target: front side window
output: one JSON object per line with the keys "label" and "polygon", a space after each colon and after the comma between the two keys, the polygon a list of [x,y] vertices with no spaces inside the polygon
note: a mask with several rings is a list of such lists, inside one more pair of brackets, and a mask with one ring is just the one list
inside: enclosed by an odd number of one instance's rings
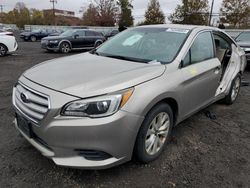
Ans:
{"label": "front side window", "polygon": [[214,58],[214,46],[212,37],[210,32],[204,32],[200,34],[199,34],[195,40],[194,41],[191,47],[183,61],[183,66],[187,66],[188,65],[197,63]]}
{"label": "front side window", "polygon": [[99,55],[111,57],[116,58],[122,58],[127,60],[131,60],[143,62],[147,63],[155,60],[162,63],[169,63],[173,61],[186,39],[189,34],[189,30],[183,29],[162,28],[146,27],[141,27],[133,29],[129,29],[123,32],[110,40],[106,42],[96,51]]}
{"label": "front side window", "polygon": [[84,37],[85,35],[85,31],[83,30],[79,30],[75,32],[74,35],[76,36],[77,35],[79,37]]}
{"label": "front side window", "polygon": [[74,32],[74,30],[68,30],[64,32],[59,36],[67,37],[72,36]]}

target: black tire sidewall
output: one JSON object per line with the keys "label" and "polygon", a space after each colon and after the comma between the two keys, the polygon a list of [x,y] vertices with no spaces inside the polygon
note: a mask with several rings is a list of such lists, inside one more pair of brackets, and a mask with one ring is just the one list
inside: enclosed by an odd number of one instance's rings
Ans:
{"label": "black tire sidewall", "polygon": [[[168,104],[164,103],[161,103],[159,104],[149,111],[144,120],[137,136],[134,152],[136,159],[143,163],[147,163],[152,161],[158,158],[164,149],[165,145],[169,142],[171,133],[173,126],[173,113],[171,108]],[[168,135],[163,147],[154,155],[150,155],[146,152],[145,145],[145,140],[147,132],[149,128],[150,124],[155,117],[161,112],[165,112],[169,115],[170,121],[170,126]]]}
{"label": "black tire sidewall", "polygon": [[[30,39],[32,42],[36,42],[37,41],[37,37],[35,36],[31,36]],[[32,38],[36,39],[33,41]]]}
{"label": "black tire sidewall", "polygon": [[239,77],[240,81],[241,84],[241,76],[242,75],[238,74],[237,75],[233,80],[231,84],[230,90],[229,94],[225,97],[225,103],[229,105],[232,105],[237,99],[239,95],[241,89],[241,85],[240,83],[240,87],[237,95],[235,99],[236,100],[232,100],[232,96],[233,88],[235,84],[235,82]]}
{"label": "black tire sidewall", "polygon": [[[71,51],[70,44],[67,42],[62,42],[60,45],[59,49],[61,53],[67,54],[68,53]],[[63,52],[62,49],[63,44],[68,44],[70,49],[68,52]]]}
{"label": "black tire sidewall", "polygon": [[2,57],[6,55],[8,51],[7,47],[5,45],[1,44],[0,43],[0,47],[3,47],[5,50],[5,52],[2,56],[0,53],[0,57]]}
{"label": "black tire sidewall", "polygon": [[95,48],[99,47],[102,43],[103,42],[98,41],[97,43],[96,41]]}

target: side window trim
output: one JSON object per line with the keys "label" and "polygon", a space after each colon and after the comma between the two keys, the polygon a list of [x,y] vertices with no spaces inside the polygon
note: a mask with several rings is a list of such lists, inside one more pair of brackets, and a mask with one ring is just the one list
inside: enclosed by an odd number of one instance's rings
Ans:
{"label": "side window trim", "polygon": [[[180,64],[179,67],[181,69],[186,67],[192,65],[191,63],[192,57],[191,48],[195,41],[198,37],[200,34],[204,33],[209,32],[213,41],[213,53],[214,51],[213,58],[215,58],[216,57],[215,46],[213,38],[212,30],[207,29],[205,30],[199,31],[193,38],[189,46],[188,45],[188,50],[184,53],[185,55],[183,56]],[[189,58],[189,64],[184,66],[183,67],[183,62],[188,53],[190,53]],[[204,61],[206,61],[205,59]]]}

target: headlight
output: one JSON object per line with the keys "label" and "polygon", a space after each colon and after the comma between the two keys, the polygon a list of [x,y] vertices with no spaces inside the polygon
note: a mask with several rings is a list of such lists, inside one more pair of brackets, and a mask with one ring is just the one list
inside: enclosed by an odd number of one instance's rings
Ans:
{"label": "headlight", "polygon": [[62,110],[61,115],[66,116],[86,117],[90,117],[95,118],[109,116],[115,113],[126,104],[133,92],[133,89],[130,89],[123,92],[116,94],[106,95],[104,96],[87,99],[74,101],[66,105],[65,106]]}
{"label": "headlight", "polygon": [[51,43],[58,43],[58,40],[50,40],[52,41],[48,41]]}

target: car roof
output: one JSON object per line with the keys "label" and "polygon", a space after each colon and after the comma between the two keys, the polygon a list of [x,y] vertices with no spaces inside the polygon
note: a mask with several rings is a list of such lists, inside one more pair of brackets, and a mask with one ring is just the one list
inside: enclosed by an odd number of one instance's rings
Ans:
{"label": "car roof", "polygon": [[71,30],[80,31],[88,31],[99,32],[94,30],[88,29],[73,29]]}
{"label": "car roof", "polygon": [[161,27],[168,28],[183,29],[193,30],[194,29],[198,29],[202,30],[206,29],[215,30],[219,30],[218,28],[206,26],[198,25],[193,25],[177,24],[160,24],[156,25],[148,25],[140,26],[138,27],[143,27],[147,28],[148,27],[153,28],[151,27],[156,28],[163,28]]}

